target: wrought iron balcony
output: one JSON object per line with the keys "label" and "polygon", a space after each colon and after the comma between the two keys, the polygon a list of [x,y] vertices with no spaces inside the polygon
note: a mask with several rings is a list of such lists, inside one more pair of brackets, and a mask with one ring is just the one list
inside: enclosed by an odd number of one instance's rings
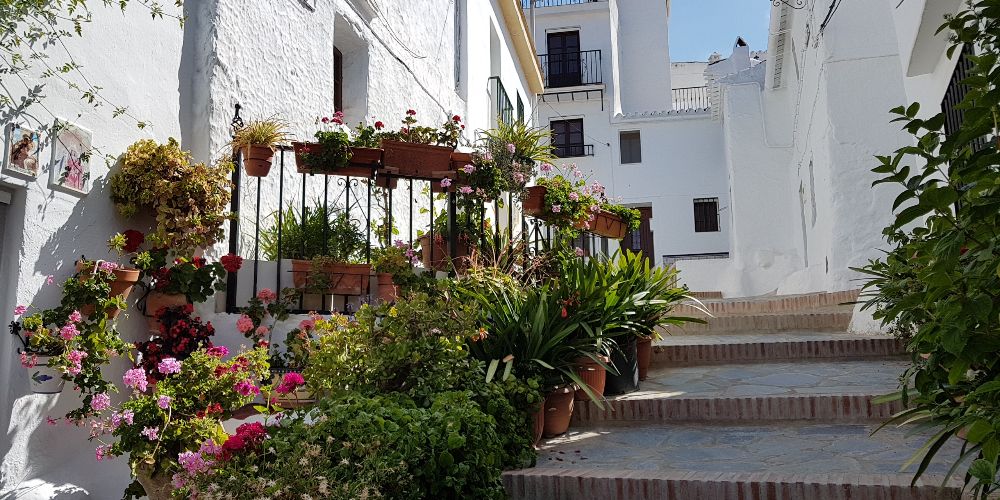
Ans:
{"label": "wrought iron balcony", "polygon": [[562,158],[576,157],[594,156],[594,145],[590,144],[571,144],[567,145],[556,145],[552,153],[557,157]]}
{"label": "wrought iron balcony", "polygon": [[608,0],[521,0],[523,10],[524,9],[530,9],[533,3],[535,8],[550,7],[569,5],[602,2]]}
{"label": "wrought iron balcony", "polygon": [[588,85],[598,85],[603,83],[602,58],[601,50],[589,50],[587,51],[553,53],[539,55],[541,65],[544,75],[544,84],[546,88],[555,88]]}
{"label": "wrought iron balcony", "polygon": [[672,94],[673,110],[678,111],[688,110],[707,109],[711,106],[707,87],[703,86],[701,87],[694,87],[678,88],[672,89]]}

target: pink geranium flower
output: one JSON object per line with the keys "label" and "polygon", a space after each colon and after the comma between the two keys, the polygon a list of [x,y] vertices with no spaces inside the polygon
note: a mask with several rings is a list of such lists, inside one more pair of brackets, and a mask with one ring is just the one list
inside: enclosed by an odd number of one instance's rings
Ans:
{"label": "pink geranium flower", "polygon": [[147,388],[148,384],[146,373],[140,368],[135,368],[127,371],[123,377],[123,381],[127,387],[128,386],[140,392],[145,392]]}
{"label": "pink geranium flower", "polygon": [[557,205],[552,205],[551,210],[554,213],[560,213],[561,211],[561,205],[555,204]]}
{"label": "pink geranium flower", "polygon": [[171,357],[169,358],[165,358],[160,361],[157,366],[157,370],[162,374],[170,374],[179,373],[181,370],[181,362]]}
{"label": "pink geranium flower", "polygon": [[95,395],[94,395],[91,401],[91,408],[96,411],[102,411],[110,408],[111,404],[111,400],[110,396],[106,393],[100,393]]}
{"label": "pink geranium flower", "polygon": [[270,330],[267,326],[261,325],[255,331],[256,336],[261,337],[266,337]]}
{"label": "pink geranium flower", "polygon": [[224,346],[213,346],[206,351],[208,355],[213,357],[222,358],[229,354],[228,348]]}
{"label": "pink geranium flower", "polygon": [[473,164],[468,164],[461,168],[467,174],[471,174],[475,172],[476,168]]}
{"label": "pink geranium flower", "polygon": [[66,341],[70,341],[80,334],[79,330],[76,327],[74,323],[68,323],[60,329],[60,337]]}
{"label": "pink geranium flower", "polygon": [[268,288],[264,288],[257,293],[257,298],[266,304],[273,302],[277,299],[277,294],[272,290]]}
{"label": "pink geranium flower", "polygon": [[157,400],[157,406],[162,409],[168,409],[172,400],[171,396],[164,395],[160,395]]}
{"label": "pink geranium flower", "polygon": [[474,189],[469,186],[463,186],[458,190],[463,194],[469,194],[473,193]]}
{"label": "pink geranium flower", "polygon": [[237,328],[240,332],[245,334],[251,331],[255,328],[253,321],[248,315],[241,315],[236,324]]}
{"label": "pink geranium flower", "polygon": [[74,310],[69,316],[69,321],[74,322],[80,322],[82,319],[82,315],[78,310]]}
{"label": "pink geranium flower", "polygon": [[27,306],[23,305],[17,305],[14,310],[14,315],[16,316],[20,316],[24,314],[27,310]]}
{"label": "pink geranium flower", "polygon": [[445,178],[440,181],[440,185],[445,188],[450,187],[453,181],[449,178]]}
{"label": "pink geranium flower", "polygon": [[156,427],[144,427],[143,431],[140,433],[149,440],[154,441],[158,440],[158,433],[159,429]]}

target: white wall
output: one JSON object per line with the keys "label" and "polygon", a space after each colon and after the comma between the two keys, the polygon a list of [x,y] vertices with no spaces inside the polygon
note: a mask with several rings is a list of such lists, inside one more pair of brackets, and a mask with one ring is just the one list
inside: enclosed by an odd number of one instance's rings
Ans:
{"label": "white wall", "polygon": [[[254,5],[227,0],[185,3],[186,28],[182,31],[173,20],[152,20],[140,6],[130,6],[124,16],[116,9],[97,8],[83,38],[68,41],[71,51],[109,100],[129,106],[131,113],[154,124],[143,132],[125,119],[110,119],[110,108],[91,109],[62,83],[49,82],[44,103],[54,113],[93,131],[95,148],[116,156],[137,139],[147,137],[162,141],[173,135],[202,162],[224,153],[235,103],[241,104],[243,120],[276,116],[287,121],[298,138],[310,138],[317,118],[333,114],[333,46],[342,48],[345,58],[345,101],[349,122],[381,120],[394,127],[407,108],[415,109],[422,123],[438,125],[455,113],[466,119],[469,140],[476,129],[487,128],[492,113],[485,89],[490,76],[488,26],[495,30],[501,42],[501,77],[514,102],[520,93],[530,120],[534,100],[499,7],[502,0],[415,0],[411,2],[378,2],[376,11],[365,1],[309,2],[258,2]],[[97,157],[92,162],[94,190],[83,199],[47,189],[47,170],[35,183],[2,177],[0,184],[14,187],[14,201],[8,217],[0,275],[6,286],[0,289],[0,320],[8,324],[15,303],[51,307],[59,300],[59,289],[43,285],[46,274],[60,281],[69,276],[75,257],[103,257],[107,237],[126,228],[147,229],[149,220],[125,221],[116,215],[107,194],[108,167]],[[8,360],[0,374],[0,423],[8,434],[1,447],[0,496],[19,498],[118,498],[129,481],[126,460],[97,463],[83,428],[45,425],[45,416],[60,416],[78,403],[69,388],[58,396],[30,395],[26,371],[15,362],[14,343],[9,337],[0,341],[0,356]],[[216,342],[235,348],[243,342],[234,327],[236,316],[217,313],[224,297],[220,293],[215,301],[200,305],[197,312],[217,326]],[[262,183],[262,215],[277,209],[277,160],[271,174]],[[286,201],[301,202],[300,176],[294,175],[289,152],[284,176]],[[119,325],[126,339],[138,341],[145,324],[135,311]],[[243,189],[242,231],[247,234],[256,193],[251,182]],[[54,119],[38,106],[29,110],[32,119],[48,124]],[[229,242],[225,240],[206,252],[210,257],[226,253]],[[116,380],[126,368],[121,363],[107,368],[107,376]],[[309,199],[322,190],[318,178],[310,180]],[[261,276],[261,286],[268,286],[271,274]],[[414,226],[427,224],[417,215]]]}
{"label": "white wall", "polygon": [[708,62],[672,62],[670,65],[671,82],[672,88],[678,88],[701,87],[706,85],[705,71],[708,66]]}

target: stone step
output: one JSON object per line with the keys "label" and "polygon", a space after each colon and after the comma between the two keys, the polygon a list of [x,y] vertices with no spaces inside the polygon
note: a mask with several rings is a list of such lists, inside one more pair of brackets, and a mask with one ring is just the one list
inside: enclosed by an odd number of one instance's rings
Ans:
{"label": "stone step", "polygon": [[692,302],[678,304],[673,311],[674,315],[703,317],[706,311],[714,316],[737,315],[748,315],[801,312],[836,311],[853,311],[853,306],[844,304],[856,301],[861,290],[848,290],[835,292],[823,292],[810,294],[732,298],[725,299],[717,298],[707,298],[699,300],[700,304]]}
{"label": "stone step", "polygon": [[504,485],[513,500],[555,500],[585,498],[597,500],[784,499],[823,500],[867,499],[880,500],[933,500],[959,498],[960,486],[955,480],[940,488],[944,474],[959,455],[960,443],[946,443],[921,480],[910,487],[914,465],[902,474],[898,470],[923,443],[925,436],[909,436],[902,430],[888,427],[869,437],[874,425],[821,425],[791,422],[778,425],[756,425],[682,424],[634,426],[614,425],[571,431],[568,435],[543,442],[536,468],[506,472],[503,477]]}
{"label": "stone step", "polygon": [[807,331],[794,332],[680,336],[666,336],[653,347],[652,366],[668,366],[744,362],[766,362],[784,360],[819,359],[827,358],[848,359],[899,357],[905,355],[905,342],[889,336],[879,336]]}
{"label": "stone step", "polygon": [[616,421],[674,422],[679,421],[742,421],[803,420],[848,423],[882,421],[903,409],[901,403],[875,404],[873,398],[896,391],[900,375],[909,366],[905,361],[887,360],[867,360],[863,361],[835,361],[740,364],[676,367],[663,367],[650,371],[648,379],[640,383],[640,391],[607,399],[604,410],[594,402],[577,402],[573,419],[579,425]]}
{"label": "stone step", "polygon": [[800,330],[844,332],[849,326],[853,313],[849,311],[837,312],[799,313],[742,315],[735,315],[707,318],[707,324],[689,323],[679,326],[669,326],[664,328],[665,332],[672,335],[696,335],[733,332],[793,331]]}

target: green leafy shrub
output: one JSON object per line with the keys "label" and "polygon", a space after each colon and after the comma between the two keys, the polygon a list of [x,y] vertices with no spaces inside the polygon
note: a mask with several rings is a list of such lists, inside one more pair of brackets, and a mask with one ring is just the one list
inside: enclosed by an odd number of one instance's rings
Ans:
{"label": "green leafy shrub", "polygon": [[357,261],[367,246],[367,240],[363,232],[355,224],[346,212],[318,205],[314,207],[307,207],[301,212],[290,206],[285,210],[281,222],[281,256],[278,255],[278,212],[273,213],[269,218],[274,222],[261,228],[260,235],[260,248],[266,260],[276,260],[280,258],[309,260],[319,256],[327,256],[340,263]]}
{"label": "green leafy shrub", "polygon": [[171,137],[166,144],[159,144],[146,138],[130,145],[121,159],[121,169],[111,176],[111,199],[124,217],[133,217],[144,209],[149,210],[156,220],[156,230],[146,237],[155,247],[169,247],[178,254],[190,255],[198,248],[207,248],[219,241],[223,235],[222,223],[229,217],[228,211],[231,193],[230,173],[233,167],[227,160],[213,166],[200,163],[191,163],[189,154],[181,149],[177,141]]}
{"label": "green leafy shrub", "polygon": [[967,57],[973,66],[964,82],[969,92],[958,106],[964,114],[960,128],[947,135],[942,130],[946,118],[942,113],[926,119],[918,118],[919,104],[892,109],[903,129],[914,136],[914,144],[878,158],[880,163],[873,171],[884,176],[874,184],[890,183],[901,190],[894,202],[895,220],[882,232],[891,246],[886,256],[858,269],[872,277],[865,286],[866,308],[874,310],[873,316],[905,339],[913,362],[902,379],[913,384],[912,390],[904,384],[898,396],[909,407],[890,422],[914,422],[936,432],[924,448],[913,458],[920,461],[915,478],[920,476],[943,443],[962,432],[966,438],[962,460],[974,459],[965,480],[978,498],[988,498],[1000,489],[997,477],[1000,438],[1000,302],[997,291],[1000,287],[1000,234],[996,231],[1000,224],[1000,174],[996,167],[1000,162],[996,139],[1000,100],[997,88],[998,56],[1000,52],[1000,2],[989,0],[969,2],[966,9],[947,21],[941,29],[950,32],[955,43],[949,50],[950,57],[964,45],[973,46],[979,55]]}

